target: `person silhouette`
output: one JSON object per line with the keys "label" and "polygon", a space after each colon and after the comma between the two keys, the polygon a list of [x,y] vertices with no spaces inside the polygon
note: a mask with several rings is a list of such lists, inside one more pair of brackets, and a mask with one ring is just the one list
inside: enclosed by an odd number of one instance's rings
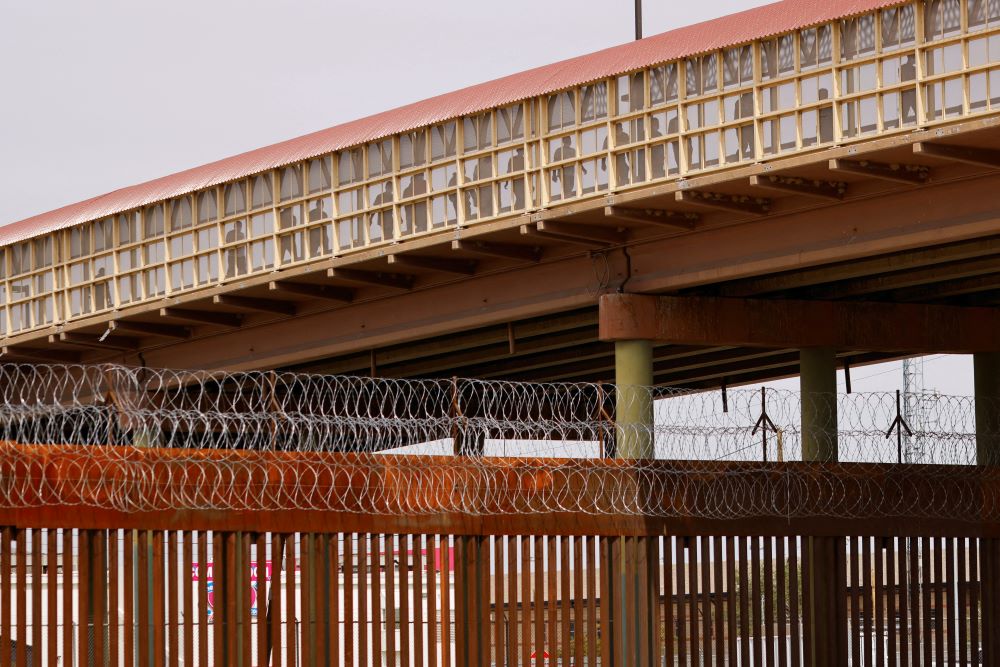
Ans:
{"label": "person silhouette", "polygon": [[[664,144],[655,144],[651,149],[652,178],[663,178],[666,174],[666,148]],[[650,136],[652,140],[662,136],[659,117],[654,114],[650,120]]]}
{"label": "person silhouette", "polygon": [[660,118],[656,115],[650,116],[650,138],[657,138],[663,135],[660,128]]}
{"label": "person silhouette", "polygon": [[[752,119],[754,114],[753,92],[747,92],[740,95],[734,105],[734,118],[741,120]],[[741,152],[743,159],[750,159],[754,157],[754,133],[752,125],[739,127]]]}
{"label": "person silhouette", "polygon": [[[912,87],[901,91],[901,110],[904,122],[911,123],[916,121],[916,90]],[[905,60],[900,66],[900,81],[912,81],[916,79],[916,63],[913,55],[908,55]]]}
{"label": "person silhouette", "polygon": [[[576,190],[574,165],[570,164],[553,171],[552,173],[554,181],[561,183],[561,197],[566,198],[575,196]],[[572,144],[572,137],[568,135],[562,138],[562,143],[553,153],[553,162],[559,162],[576,157],[576,152]]]}
{"label": "person silhouette", "polygon": [[[476,219],[479,215],[479,200],[480,192],[478,188],[474,187],[463,190],[465,210],[465,217],[468,219]],[[490,176],[489,170],[484,174],[480,174],[480,164],[477,159],[473,163],[471,176],[467,179],[467,183],[474,183],[484,176]]]}
{"label": "person silhouette", "polygon": [[98,279],[105,277],[106,273],[105,269],[102,267],[97,270],[94,278],[99,280],[94,286],[95,302],[95,308],[99,310],[112,307],[112,301],[108,283],[109,282]]}
{"label": "person silhouette", "polygon": [[[231,278],[236,276],[245,274],[247,271],[247,250],[245,245],[228,248],[226,252],[227,268],[226,277]],[[240,241],[245,240],[246,236],[244,228],[244,222],[238,219],[234,224],[233,228],[228,231],[226,235],[225,241],[227,245]]]}
{"label": "person silhouette", "polygon": [[312,227],[309,232],[310,257],[314,258],[328,253],[332,251],[330,238],[332,223],[326,223],[322,225]]}
{"label": "person silhouette", "polygon": [[[668,163],[667,168],[669,172],[678,170],[680,165],[679,144],[677,140],[668,141]],[[675,113],[668,118],[667,127],[667,135],[674,135],[678,133],[679,125],[679,116]]]}
{"label": "person silhouette", "polygon": [[[392,223],[393,216],[391,207],[384,210],[375,211],[370,217],[369,240],[374,241],[394,238]],[[372,202],[372,207],[375,208],[391,204],[393,200],[391,187],[388,183],[383,186],[383,190],[376,196]]]}
{"label": "person silhouette", "polygon": [[314,201],[309,213],[309,221],[313,222],[325,219],[330,217],[326,207],[327,200],[325,198],[321,198]]}
{"label": "person silhouette", "polygon": [[457,201],[458,197],[456,192],[457,184],[457,171],[452,171],[447,184],[449,191],[447,195],[447,205],[445,213],[446,218],[445,223],[457,223]]}
{"label": "person silhouette", "polygon": [[[833,140],[833,109],[830,105],[821,107],[818,112],[819,140],[822,144]],[[818,90],[818,100],[825,100],[829,98],[829,92],[825,87]]]}
{"label": "person silhouette", "polygon": [[[617,178],[620,183],[626,184],[632,182],[633,176],[631,164],[631,152],[623,152],[615,156],[616,160]],[[619,146],[626,145],[638,137],[633,138],[623,127],[624,123],[615,125],[615,147]]]}
{"label": "person silhouette", "polygon": [[298,207],[294,206],[281,209],[279,213],[279,225],[280,229],[286,229],[298,225],[300,221],[298,211]]}
{"label": "person silhouette", "polygon": [[[421,202],[402,205],[400,209],[400,231],[404,234],[425,231],[425,204]],[[401,199],[405,200],[413,196],[426,193],[427,189],[425,176],[421,171],[403,180],[405,184],[401,194]]]}
{"label": "person silhouette", "polygon": [[[524,179],[519,175],[512,180],[504,184],[504,188],[510,190],[514,209],[523,209],[525,204],[524,197]],[[516,148],[507,162],[506,169],[506,174],[519,174],[524,170],[525,166],[524,153],[522,148]]]}

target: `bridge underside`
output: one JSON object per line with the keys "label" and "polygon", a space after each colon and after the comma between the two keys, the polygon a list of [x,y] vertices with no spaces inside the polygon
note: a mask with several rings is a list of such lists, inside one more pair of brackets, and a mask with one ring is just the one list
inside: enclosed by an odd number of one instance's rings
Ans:
{"label": "bridge underside", "polygon": [[[5,361],[123,361],[166,367],[247,369],[291,367],[304,370],[397,377],[457,376],[533,380],[613,380],[614,345],[598,338],[598,296],[615,291],[656,294],[993,306],[1000,301],[1000,213],[995,194],[1000,181],[1000,132],[994,119],[983,119],[944,130],[922,131],[636,190],[394,246],[302,269],[295,275],[257,278],[200,293],[196,299],[168,300],[115,319],[104,317],[9,340]],[[654,382],[665,385],[703,387],[754,382],[798,373],[798,350],[739,346],[658,344],[654,348]],[[852,366],[905,356],[913,351],[839,349],[837,355]]]}

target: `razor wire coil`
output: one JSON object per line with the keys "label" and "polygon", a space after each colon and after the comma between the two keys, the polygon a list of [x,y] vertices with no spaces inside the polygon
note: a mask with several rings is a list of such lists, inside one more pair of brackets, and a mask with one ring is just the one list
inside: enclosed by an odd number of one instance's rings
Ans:
{"label": "razor wire coil", "polygon": [[[837,517],[1000,518],[1000,472],[977,452],[977,438],[1000,442],[1000,434],[976,432],[976,402],[970,397],[925,394],[921,423],[908,424],[911,435],[886,433],[898,413],[894,393],[868,393],[804,396],[790,391],[747,389],[701,392],[581,383],[524,383],[457,379],[407,380],[275,372],[216,372],[101,366],[0,364],[0,505],[9,508],[37,507],[58,498],[60,503],[132,512],[175,509],[208,510],[313,510],[418,515],[446,512],[475,515],[568,512],[598,515],[732,519],[747,517]],[[813,414],[836,411],[836,432],[802,434],[803,407]],[[803,461],[804,441],[835,439],[837,461]],[[625,441],[648,442],[650,456],[642,460],[609,459]],[[627,423],[618,416],[632,414],[636,401],[652,412],[652,423]],[[52,460],[23,446],[58,446],[59,474],[52,474]],[[756,428],[764,411],[774,428]]]}

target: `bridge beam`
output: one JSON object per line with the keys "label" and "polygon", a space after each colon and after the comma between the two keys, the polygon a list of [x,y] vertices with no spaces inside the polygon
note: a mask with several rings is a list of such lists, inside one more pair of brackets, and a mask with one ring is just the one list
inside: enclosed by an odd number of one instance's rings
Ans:
{"label": "bridge beam", "polygon": [[820,347],[878,352],[935,353],[965,353],[990,352],[996,350],[996,336],[1000,328],[1000,308],[894,303],[745,299],[712,297],[662,296],[627,294],[606,294],[600,298],[599,337],[603,341],[652,340],[670,344],[778,348]]}

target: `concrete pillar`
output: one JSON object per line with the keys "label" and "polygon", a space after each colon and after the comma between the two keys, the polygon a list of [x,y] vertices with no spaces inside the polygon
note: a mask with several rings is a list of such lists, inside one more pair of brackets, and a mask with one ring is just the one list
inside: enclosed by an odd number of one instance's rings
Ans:
{"label": "concrete pillar", "polygon": [[[613,664],[634,665],[647,664],[655,638],[653,627],[649,620],[651,582],[656,582],[655,558],[639,557],[639,550],[647,548],[637,545],[636,538],[620,537],[606,541],[608,547],[607,562],[611,569],[607,581],[607,594],[614,602],[610,607],[609,626],[614,628],[610,652]],[[649,388],[653,383],[652,342],[648,340],[623,340],[615,342],[617,398],[616,411],[616,431],[617,457],[628,459],[655,459],[653,433],[653,401]],[[614,640],[621,637],[620,646]],[[645,493],[641,487],[637,493]]]}
{"label": "concrete pillar", "polygon": [[[846,659],[846,612],[838,603],[843,597],[846,584],[839,575],[846,545],[843,538],[826,538],[809,536],[804,542],[803,547],[808,550],[808,566],[803,572],[804,584],[811,592],[809,603],[810,635],[812,639],[807,662],[814,665],[839,665]],[[800,368],[802,461],[833,462],[838,461],[836,373],[837,369],[835,350],[828,348],[809,348],[800,351]]]}
{"label": "concrete pillar", "polygon": [[618,389],[616,411],[617,456],[621,458],[634,459],[654,458],[655,454],[652,435],[653,417],[652,397],[648,389],[653,383],[652,352],[652,342],[647,340],[625,340],[615,342],[616,382]]}
{"label": "concrete pillar", "polygon": [[800,359],[801,417],[802,441],[802,457],[804,461],[838,461],[836,374],[837,368],[835,351],[830,348],[810,348],[801,350]]}
{"label": "concrete pillar", "polygon": [[1000,352],[974,353],[974,379],[977,461],[981,465],[995,465],[1000,463]]}

